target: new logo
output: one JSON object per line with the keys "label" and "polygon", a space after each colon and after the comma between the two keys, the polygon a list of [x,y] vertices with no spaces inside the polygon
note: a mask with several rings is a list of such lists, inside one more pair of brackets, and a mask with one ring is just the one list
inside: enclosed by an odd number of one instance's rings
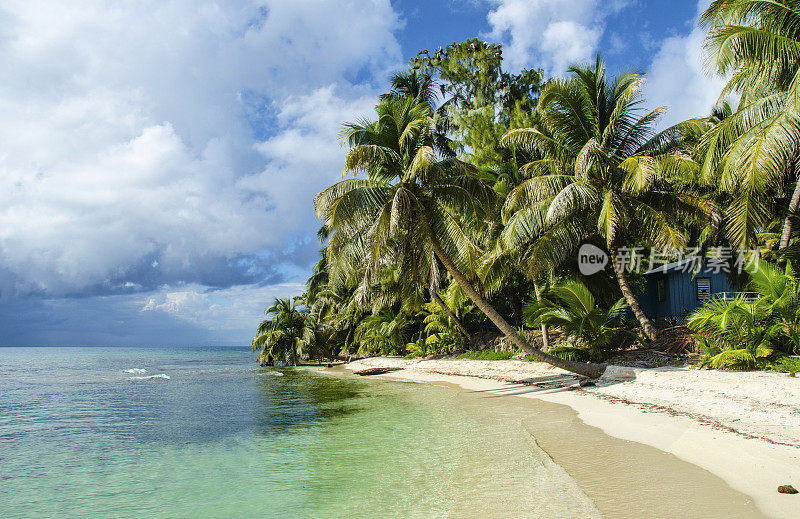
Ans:
{"label": "new logo", "polygon": [[578,255],[578,264],[579,270],[583,275],[588,276],[592,275],[603,270],[609,261],[607,254],[601,249],[591,244],[584,244],[579,248]]}

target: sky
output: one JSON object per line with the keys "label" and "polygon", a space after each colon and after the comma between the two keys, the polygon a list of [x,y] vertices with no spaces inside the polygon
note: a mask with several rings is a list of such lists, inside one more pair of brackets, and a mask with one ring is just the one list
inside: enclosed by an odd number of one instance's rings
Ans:
{"label": "sky", "polygon": [[312,196],[340,178],[345,151],[336,138],[342,123],[370,116],[392,73],[402,70],[416,53],[473,37],[503,44],[506,69],[541,68],[549,75],[563,75],[570,64],[590,61],[599,52],[612,72],[644,72],[648,106],[669,106],[662,126],[711,111],[723,82],[704,71],[702,52],[704,35],[695,22],[709,0],[381,0],[119,0],[3,0],[0,13],[0,346],[116,346],[247,345],[270,300],[299,294],[319,251]]}

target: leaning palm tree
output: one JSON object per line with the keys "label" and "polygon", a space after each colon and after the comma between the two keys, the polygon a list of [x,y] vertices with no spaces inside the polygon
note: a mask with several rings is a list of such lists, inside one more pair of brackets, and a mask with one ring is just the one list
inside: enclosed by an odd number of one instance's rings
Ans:
{"label": "leaning palm tree", "polygon": [[669,179],[680,172],[697,168],[688,154],[689,147],[683,142],[684,128],[677,125],[657,134],[653,127],[664,109],[640,113],[642,76],[630,73],[609,81],[599,57],[593,67],[570,67],[571,78],[552,80],[542,92],[539,103],[540,123],[537,127],[512,130],[503,137],[503,144],[527,149],[536,158],[522,167],[528,178],[508,195],[504,210],[506,224],[503,233],[506,247],[524,247],[523,257],[533,271],[556,267],[583,242],[596,241],[605,245],[610,253],[620,290],[648,338],[653,339],[658,331],[634,297],[619,248],[644,243],[656,248],[676,251],[687,243],[689,223],[704,226],[710,222],[712,206],[698,197],[674,189]]}
{"label": "leaning palm tree", "polygon": [[[435,127],[428,105],[409,98],[386,99],[377,106],[378,120],[346,125],[342,139],[351,147],[346,159],[345,172],[356,173],[356,178],[343,180],[320,193],[315,200],[317,213],[327,228],[333,231],[328,244],[330,283],[335,286],[351,276],[358,276],[362,291],[376,285],[384,269],[390,267],[403,273],[402,282],[419,287],[428,287],[436,293],[440,262],[464,291],[495,325],[521,349],[548,363],[584,375],[596,377],[603,373],[605,365],[573,362],[550,356],[530,344],[492,307],[472,284],[471,277],[476,269],[481,252],[473,236],[482,226],[494,192],[478,176],[471,166],[453,158],[440,158],[433,147]],[[358,173],[366,174],[366,178],[358,178]]]}
{"label": "leaning palm tree", "polygon": [[329,329],[332,343],[340,345],[342,351],[352,353],[353,340],[356,329],[366,313],[358,304],[355,298],[355,286],[334,287],[328,286],[318,294],[310,311],[311,315],[318,321],[324,323]]}
{"label": "leaning palm tree", "polygon": [[[788,245],[792,229],[792,218],[800,203],[797,163],[800,158],[800,0],[715,0],[701,16],[701,25],[709,29],[706,45],[710,65],[719,74],[730,77],[721,97],[733,92],[741,96],[738,110],[715,126],[705,137],[699,150],[703,162],[702,177],[704,181],[734,195],[734,199],[727,211],[727,225],[731,243],[742,248],[757,244],[756,234],[765,227],[775,213],[786,211],[779,247],[784,248]],[[790,191],[792,194],[785,208],[775,207],[774,197],[785,197]]]}

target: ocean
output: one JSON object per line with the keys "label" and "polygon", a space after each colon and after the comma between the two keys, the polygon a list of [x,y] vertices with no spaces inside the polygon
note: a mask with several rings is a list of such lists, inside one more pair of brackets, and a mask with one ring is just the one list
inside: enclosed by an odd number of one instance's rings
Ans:
{"label": "ocean", "polygon": [[366,379],[321,374],[310,368],[259,368],[247,348],[0,348],[0,517],[145,517],[149,518],[258,517],[597,517],[598,510],[573,479],[544,452],[508,406],[479,404],[454,387]]}

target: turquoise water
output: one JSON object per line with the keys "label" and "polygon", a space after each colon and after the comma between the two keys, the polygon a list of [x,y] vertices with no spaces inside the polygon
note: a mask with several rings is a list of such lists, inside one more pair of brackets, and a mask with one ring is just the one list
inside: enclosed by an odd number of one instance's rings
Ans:
{"label": "turquoise water", "polygon": [[592,517],[598,512],[576,485],[501,408],[471,405],[461,392],[445,387],[322,375],[308,369],[272,369],[256,367],[248,350],[220,349],[0,348],[0,517],[486,517]]}

